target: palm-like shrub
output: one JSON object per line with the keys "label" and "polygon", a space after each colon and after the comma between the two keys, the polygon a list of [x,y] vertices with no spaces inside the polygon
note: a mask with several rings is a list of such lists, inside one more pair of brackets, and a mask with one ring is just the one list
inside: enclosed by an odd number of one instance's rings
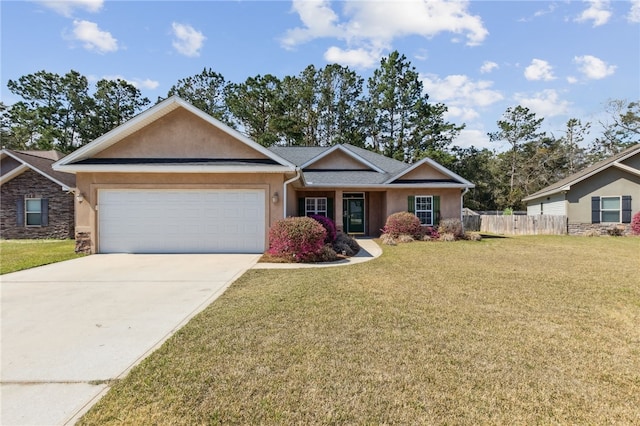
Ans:
{"label": "palm-like shrub", "polygon": [[309,217],[290,217],[276,222],[271,228],[269,232],[270,247],[268,253],[273,256],[291,260],[297,262],[313,261],[321,255],[327,237],[327,233],[324,227],[317,221]]}

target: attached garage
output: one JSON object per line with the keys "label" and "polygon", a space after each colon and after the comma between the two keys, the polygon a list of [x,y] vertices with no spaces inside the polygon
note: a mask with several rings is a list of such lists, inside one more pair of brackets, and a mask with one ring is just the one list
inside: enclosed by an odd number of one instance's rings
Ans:
{"label": "attached garage", "polygon": [[103,253],[262,253],[265,249],[265,191],[252,189],[188,190],[125,190],[103,189],[98,191],[98,252]]}

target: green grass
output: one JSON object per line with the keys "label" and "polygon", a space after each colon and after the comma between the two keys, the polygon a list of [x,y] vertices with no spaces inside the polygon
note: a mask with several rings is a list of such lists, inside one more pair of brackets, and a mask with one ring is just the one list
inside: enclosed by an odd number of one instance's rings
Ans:
{"label": "green grass", "polygon": [[540,236],[445,243],[413,243],[384,248],[383,256],[370,262],[345,267],[289,270],[250,270],[211,305],[120,381],[81,419],[80,424],[576,424],[640,424],[640,238],[544,237]]}
{"label": "green grass", "polygon": [[4,274],[43,265],[71,259],[81,256],[74,252],[75,244],[75,240],[0,240],[0,274]]}

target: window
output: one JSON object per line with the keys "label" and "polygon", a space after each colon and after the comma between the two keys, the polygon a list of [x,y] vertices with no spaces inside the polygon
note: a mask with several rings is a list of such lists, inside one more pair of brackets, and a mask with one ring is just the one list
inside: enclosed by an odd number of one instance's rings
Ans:
{"label": "window", "polygon": [[42,226],[42,199],[28,198],[25,201],[25,206],[26,226]]}
{"label": "window", "polygon": [[415,214],[420,220],[421,225],[433,225],[433,196],[415,196]]}
{"label": "window", "polygon": [[601,210],[601,222],[608,223],[620,223],[621,221],[620,215],[621,211],[621,198],[616,196],[617,197],[601,197],[600,202],[601,200],[600,212]]}
{"label": "window", "polygon": [[305,200],[305,216],[314,215],[327,216],[327,197],[306,197]]}

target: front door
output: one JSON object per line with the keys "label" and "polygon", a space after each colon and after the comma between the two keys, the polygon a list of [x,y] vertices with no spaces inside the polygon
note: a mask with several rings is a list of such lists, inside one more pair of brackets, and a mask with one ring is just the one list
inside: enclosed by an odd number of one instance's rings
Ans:
{"label": "front door", "polygon": [[365,234],[365,219],[364,198],[343,198],[343,219],[344,231],[349,234]]}

